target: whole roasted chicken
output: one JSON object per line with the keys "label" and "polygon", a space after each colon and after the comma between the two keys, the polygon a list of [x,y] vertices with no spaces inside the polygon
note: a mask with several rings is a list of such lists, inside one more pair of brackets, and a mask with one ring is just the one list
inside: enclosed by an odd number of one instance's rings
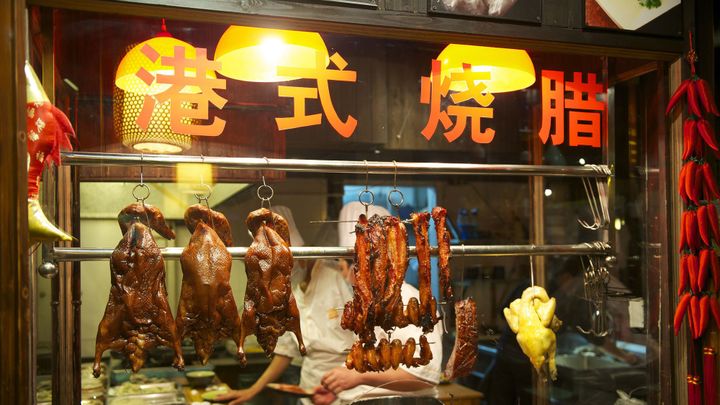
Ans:
{"label": "whole roasted chicken", "polygon": [[112,254],[110,262],[111,274],[111,286],[109,299],[103,318],[98,327],[93,375],[97,378],[100,374],[100,363],[103,352],[108,349],[122,352],[129,358],[133,372],[137,372],[144,364],[148,351],[159,345],[170,347],[175,350],[174,366],[179,369],[184,369],[184,363],[181,348],[181,343],[168,302],[165,281],[164,260],[151,232],[151,228],[167,239],[172,239],[176,236],[166,223],[161,212],[155,207],[139,202],[125,207],[118,216],[119,225],[124,236]]}
{"label": "whole roasted chicken", "polygon": [[539,375],[545,378],[544,364],[548,363],[550,379],[554,380],[558,377],[555,360],[556,346],[556,338],[555,333],[563,323],[554,315],[556,304],[555,298],[550,298],[547,293],[542,287],[534,286],[526,289],[520,298],[513,301],[508,308],[504,308],[504,315],[512,331],[517,334],[516,338],[522,350],[530,360]]}
{"label": "whole roasted chicken", "polygon": [[188,244],[181,256],[181,262],[183,277],[180,300],[176,318],[177,331],[180,338],[191,337],[195,345],[195,349],[203,364],[206,364],[213,351],[215,341],[231,337],[239,346],[241,329],[240,319],[230,284],[232,258],[226,247],[232,245],[232,237],[229,223],[224,215],[200,204],[190,206],[186,211],[184,218],[187,226],[192,235]]}
{"label": "whole roasted chicken", "polygon": [[250,213],[246,221],[248,228],[253,235],[253,241],[245,256],[245,268],[247,276],[247,286],[245,294],[244,310],[241,317],[242,328],[238,350],[240,360],[243,365],[247,362],[242,348],[247,335],[255,334],[259,343],[268,356],[274,351],[278,338],[288,330],[296,335],[300,351],[303,356],[306,352],[301,333],[298,308],[290,286],[290,277],[293,266],[293,259],[289,248],[290,240],[287,220],[264,207]]}

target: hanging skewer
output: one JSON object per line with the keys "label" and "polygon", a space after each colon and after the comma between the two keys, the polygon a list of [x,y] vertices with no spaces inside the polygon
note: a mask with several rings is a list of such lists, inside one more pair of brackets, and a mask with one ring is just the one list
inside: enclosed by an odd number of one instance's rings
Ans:
{"label": "hanging skewer", "polygon": [[[605,255],[611,253],[611,247],[607,243],[601,242],[586,243],[569,245],[478,245],[451,246],[451,254],[456,255],[463,255],[463,250],[465,256],[510,256],[565,255]],[[52,252],[52,258],[56,261],[75,261],[106,260],[110,258],[113,249],[85,248],[72,248],[56,247]],[[336,258],[347,258],[352,259],[354,255],[354,247],[290,247],[293,257],[297,259]],[[164,259],[179,259],[183,249],[182,247],[169,247],[161,249]],[[240,259],[244,257],[248,249],[247,247],[229,247],[228,250],[234,259]],[[409,246],[409,255],[415,255],[415,247]],[[431,247],[431,254],[437,255],[437,247]]]}
{"label": "hanging skewer", "polygon": [[[259,158],[237,157],[205,157],[185,155],[153,155],[144,154],[143,164],[147,166],[173,167],[179,163],[205,163],[226,169],[261,170],[274,170],[294,172],[341,173],[404,175],[426,174],[431,175],[491,175],[569,177],[589,177],[606,178],[613,174],[607,165],[563,166],[494,164],[422,162],[362,161]],[[62,152],[63,164],[73,165],[120,166],[134,166],[140,164],[141,159],[139,154],[85,152]]]}

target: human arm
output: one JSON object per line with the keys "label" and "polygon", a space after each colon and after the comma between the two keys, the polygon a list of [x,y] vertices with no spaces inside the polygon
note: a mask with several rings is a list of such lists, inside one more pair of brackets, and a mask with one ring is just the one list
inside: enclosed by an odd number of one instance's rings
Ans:
{"label": "human arm", "polygon": [[360,373],[355,370],[350,370],[345,367],[341,366],[331,370],[324,375],[321,381],[322,386],[331,392],[338,393],[355,387],[359,385],[367,385],[376,387],[381,386],[385,388],[397,391],[415,391],[427,388],[435,384],[426,381],[402,369],[393,369],[381,372],[372,372]]}
{"label": "human arm", "polygon": [[231,399],[230,405],[240,404],[253,399],[267,384],[276,380],[287,368],[291,362],[291,358],[281,355],[276,354],[264,372],[252,386],[246,389],[238,390],[232,390],[218,397],[218,400],[226,400]]}

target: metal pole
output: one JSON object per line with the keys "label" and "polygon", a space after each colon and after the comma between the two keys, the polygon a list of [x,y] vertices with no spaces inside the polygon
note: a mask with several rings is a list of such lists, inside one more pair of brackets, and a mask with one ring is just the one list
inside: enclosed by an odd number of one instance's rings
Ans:
{"label": "metal pole", "polygon": [[[603,255],[611,253],[611,247],[603,242],[586,243],[567,245],[491,245],[451,246],[451,254],[457,256],[463,255],[468,256],[535,256],[558,255]],[[54,261],[81,261],[106,260],[111,257],[113,249],[88,248],[69,248],[57,247],[53,251],[51,256]],[[290,247],[293,257],[297,259],[336,258],[354,258],[354,248],[350,247]],[[175,260],[179,259],[184,247],[170,247],[161,249],[164,259]],[[248,251],[248,247],[231,247],[227,249],[234,259],[243,259]],[[409,250],[410,255],[415,255],[415,247],[411,246]],[[437,247],[431,247],[431,254],[437,255]]]}
{"label": "metal pole", "polygon": [[492,175],[570,177],[607,177],[613,175],[607,165],[564,166],[493,164],[423,162],[361,161],[259,158],[239,157],[213,157],[182,155],[134,154],[82,152],[62,152],[62,163],[70,165],[97,166],[109,165],[118,166],[134,166],[139,165],[152,166],[173,167],[180,163],[202,163],[211,164],[219,168],[253,170],[272,170],[296,172],[384,174],[413,175],[421,174],[438,175]]}

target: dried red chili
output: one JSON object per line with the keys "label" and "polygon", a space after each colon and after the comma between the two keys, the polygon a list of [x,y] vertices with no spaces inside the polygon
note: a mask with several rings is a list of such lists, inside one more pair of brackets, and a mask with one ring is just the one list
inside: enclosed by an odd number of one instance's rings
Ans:
{"label": "dried red chili", "polygon": [[674,331],[675,335],[678,335],[683,320],[688,309],[691,297],[691,293],[685,293],[679,300],[675,313],[674,318]]}
{"label": "dried red chili", "polygon": [[700,316],[700,312],[699,299],[697,295],[693,295],[690,300],[689,313],[690,318],[692,322],[691,321],[692,334],[694,339],[699,338]]}
{"label": "dried red chili", "polygon": [[684,291],[688,288],[688,284],[689,280],[687,264],[687,255],[681,255],[680,261],[679,272],[679,279],[678,296],[681,296]]}
{"label": "dried red chili", "polygon": [[707,208],[704,204],[698,208],[697,213],[698,230],[702,241],[706,246],[711,246],[711,232],[709,223],[707,215]]}
{"label": "dried red chili", "polygon": [[698,230],[697,219],[697,215],[695,211],[689,211],[686,226],[686,234],[687,242],[691,250],[695,251],[699,249],[700,245],[700,240]]}
{"label": "dried red chili", "polygon": [[[704,180],[710,189],[713,195],[714,199],[720,198],[720,192],[718,191],[717,184],[715,181],[714,176],[712,172],[712,169],[709,164],[704,164],[700,166]],[[700,173],[696,173],[697,176]]]}
{"label": "dried red chili", "polygon": [[702,117],[702,112],[699,106],[698,102],[698,98],[696,84],[692,80],[687,88],[687,92],[686,96],[687,100],[688,108],[691,114],[695,115],[697,117]]}
{"label": "dried red chili", "polygon": [[690,79],[683,80],[671,97],[668,103],[665,114],[668,115],[670,112],[686,93],[688,87],[690,83]]}
{"label": "dried red chili", "polygon": [[711,148],[715,150],[719,150],[715,136],[707,120],[702,118],[697,121],[696,127],[699,133],[704,142]]}
{"label": "dried red chili", "polygon": [[716,298],[712,298],[709,303],[711,312],[716,323],[717,328],[720,329],[720,302],[719,304]]}
{"label": "dried red chili", "polygon": [[680,171],[678,185],[679,193],[681,197],[686,204],[688,203],[689,198],[687,195],[685,187],[685,179],[687,171],[687,170],[689,166],[686,162],[682,167]]}
{"label": "dried red chili", "polygon": [[684,183],[685,190],[686,194],[690,200],[696,203],[698,199],[694,194],[695,177],[697,174],[696,167],[697,169],[697,163],[691,160],[687,164],[687,170],[685,174]]}
{"label": "dried red chili", "polygon": [[713,236],[716,242],[716,243],[720,243],[720,225],[718,222],[718,218],[717,211],[713,203],[707,205],[707,209],[706,213],[712,230]]}
{"label": "dried red chili", "polygon": [[683,129],[684,145],[682,159],[687,160],[691,155],[694,151],[695,147],[695,133],[697,129],[695,119],[689,118],[684,121]]}
{"label": "dried red chili", "polygon": [[698,258],[693,254],[688,255],[687,263],[688,275],[690,287],[693,293],[698,293],[699,291],[697,288],[698,273],[699,269]]}
{"label": "dried red chili", "polygon": [[699,319],[698,334],[698,338],[702,337],[702,336],[707,328],[709,320],[710,313],[709,302],[710,298],[708,295],[704,295],[699,301],[699,308],[700,314]]}
{"label": "dried red chili", "polygon": [[708,82],[703,79],[699,78],[696,80],[696,84],[701,103],[706,111],[716,116],[720,116],[716,105]]}
{"label": "dried red chili", "polygon": [[708,278],[711,271],[711,249],[703,249],[700,253],[699,268],[697,280],[697,292],[705,290]]}
{"label": "dried red chili", "polygon": [[720,260],[714,250],[711,250],[711,268],[713,281],[714,291],[717,295],[718,290],[720,287]]}

